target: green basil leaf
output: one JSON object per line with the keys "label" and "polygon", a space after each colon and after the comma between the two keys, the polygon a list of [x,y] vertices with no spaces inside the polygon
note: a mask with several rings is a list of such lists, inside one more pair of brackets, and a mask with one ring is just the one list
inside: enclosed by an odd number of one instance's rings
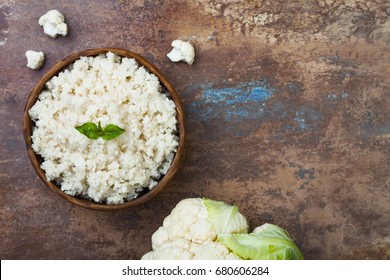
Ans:
{"label": "green basil leaf", "polygon": [[95,123],[89,122],[87,122],[83,124],[83,125],[74,127],[80,132],[80,133],[91,139],[93,139],[95,140],[99,138],[99,131],[98,127]]}
{"label": "green basil leaf", "polygon": [[109,124],[103,129],[101,137],[105,140],[111,140],[118,137],[119,136],[125,132],[125,130],[116,125],[113,124]]}
{"label": "green basil leaf", "polygon": [[100,120],[97,124],[91,122],[87,122],[80,126],[76,126],[75,128],[81,133],[91,139],[97,140],[101,136],[105,141],[114,139],[119,136],[125,132],[125,130],[116,125],[112,124],[108,124],[103,130]]}

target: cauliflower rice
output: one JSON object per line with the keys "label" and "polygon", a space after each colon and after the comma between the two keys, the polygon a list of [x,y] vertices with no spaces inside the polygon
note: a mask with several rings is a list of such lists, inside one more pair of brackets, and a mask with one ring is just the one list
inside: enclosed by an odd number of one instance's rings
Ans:
{"label": "cauliflower rice", "polygon": [[[62,191],[73,196],[79,195],[97,202],[117,204],[136,198],[143,189],[152,189],[161,177],[168,171],[178,146],[176,111],[175,103],[164,94],[158,78],[137,63],[135,59],[121,57],[113,53],[109,52],[95,57],[82,57],[46,83],[46,87],[39,95],[37,101],[28,113],[35,124],[32,135],[32,149],[44,159],[41,167],[45,172],[47,179],[60,185]],[[92,141],[74,128],[86,122],[98,123],[100,121],[103,127],[109,124],[114,124],[126,130],[126,132],[113,140],[106,141],[101,138]]]}

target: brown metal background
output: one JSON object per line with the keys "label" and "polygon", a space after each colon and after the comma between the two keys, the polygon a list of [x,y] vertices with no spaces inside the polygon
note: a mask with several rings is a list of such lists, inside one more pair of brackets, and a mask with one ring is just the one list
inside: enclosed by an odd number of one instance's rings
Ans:
{"label": "brown metal background", "polygon": [[[138,259],[151,248],[150,237],[177,202],[184,198],[204,196],[237,204],[250,221],[251,228],[266,222],[278,224],[289,231],[307,259],[390,259],[390,116],[390,4],[386,1],[347,0],[291,1],[210,1],[201,0],[173,1],[132,0],[113,1],[25,1],[3,0],[0,4],[0,253],[1,259]],[[43,74],[58,61],[74,52],[97,47],[117,47],[127,49],[145,56],[165,74],[179,93],[185,108],[188,136],[182,166],[170,184],[155,198],[138,208],[109,213],[92,211],[71,205],[47,189],[35,173],[28,159],[22,132],[22,112],[28,94]],[[68,36],[55,39],[45,36],[37,18],[54,7],[64,14],[69,28]],[[174,64],[166,57],[173,39],[191,40],[196,49],[196,60],[192,66],[182,63]],[[38,72],[27,68],[24,53],[28,49],[45,51],[46,65]]]}

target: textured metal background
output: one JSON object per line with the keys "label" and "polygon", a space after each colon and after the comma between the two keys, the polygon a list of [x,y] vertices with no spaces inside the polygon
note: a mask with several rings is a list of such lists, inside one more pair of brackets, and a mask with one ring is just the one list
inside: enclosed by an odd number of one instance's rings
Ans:
{"label": "textured metal background", "polygon": [[[119,1],[31,1],[1,0],[0,9],[0,258],[5,259],[138,259],[151,248],[150,237],[177,202],[184,198],[204,196],[237,204],[250,221],[251,228],[266,222],[276,223],[289,231],[307,259],[390,259],[390,103],[390,5],[388,1],[345,0],[305,1],[208,1],[196,0],[178,1],[125,0]],[[137,52],[146,57],[168,77],[179,93],[185,106],[188,136],[184,161],[175,178],[160,195],[139,208],[111,213],[91,211],[70,205],[49,191],[37,177],[27,157],[22,133],[21,118],[26,97],[40,77],[57,61],[74,52],[93,47],[118,47]],[[69,30],[68,36],[54,39],[45,36],[37,21],[39,17],[54,7],[65,15]],[[192,66],[170,62],[166,56],[174,39],[190,40],[196,48],[196,60]],[[24,53],[28,49],[45,51],[47,60],[44,67],[38,71],[27,69]]]}

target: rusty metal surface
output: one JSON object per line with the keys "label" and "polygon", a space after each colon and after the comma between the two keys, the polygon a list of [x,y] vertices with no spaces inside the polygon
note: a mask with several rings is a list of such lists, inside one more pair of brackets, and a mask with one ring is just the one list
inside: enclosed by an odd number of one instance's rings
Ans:
{"label": "rusty metal surface", "polygon": [[[222,0],[152,1],[147,0],[95,1],[29,1],[1,0],[0,5],[0,151],[0,258],[5,259],[138,259],[151,248],[150,237],[177,202],[183,198],[204,196],[237,204],[248,218],[252,228],[265,222],[275,223],[289,230],[307,259],[390,259],[390,116],[390,5],[388,1],[345,0],[295,1],[227,1]],[[102,46],[125,48],[144,55],[166,75],[179,92],[186,110],[188,136],[184,160],[175,178],[160,195],[139,208],[111,213],[91,211],[70,205],[47,189],[35,174],[27,157],[22,134],[21,119],[25,99],[36,82],[55,62],[76,51]],[[69,29],[69,35],[54,40],[44,35],[37,21],[48,9],[59,9],[65,15]],[[192,41],[196,49],[196,60],[192,66],[170,62],[166,56],[172,40],[178,38]],[[45,51],[47,60],[44,67],[38,71],[27,69],[24,53],[29,49]]]}

